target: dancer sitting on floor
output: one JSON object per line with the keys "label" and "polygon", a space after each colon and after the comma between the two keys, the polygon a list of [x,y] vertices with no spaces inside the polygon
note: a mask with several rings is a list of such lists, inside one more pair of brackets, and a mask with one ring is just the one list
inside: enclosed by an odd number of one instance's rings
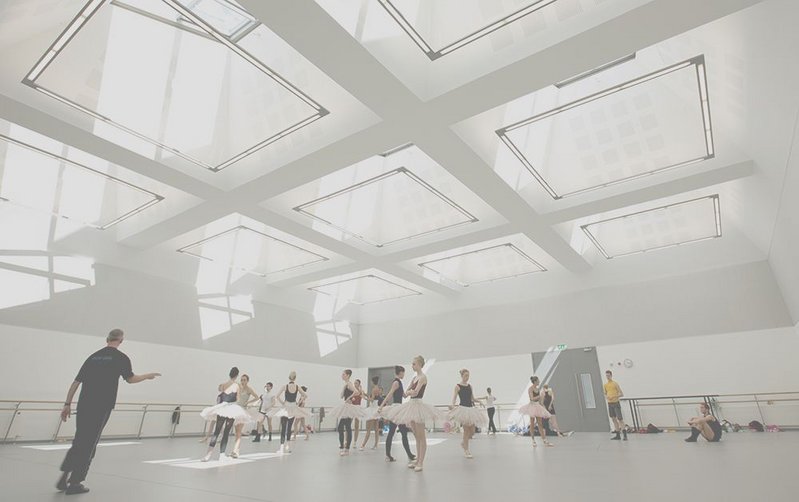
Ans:
{"label": "dancer sitting on floor", "polygon": [[691,428],[691,436],[685,439],[686,442],[696,442],[700,435],[709,442],[717,442],[721,439],[722,433],[722,427],[718,420],[711,413],[707,403],[700,403],[700,416],[691,418],[687,423]]}

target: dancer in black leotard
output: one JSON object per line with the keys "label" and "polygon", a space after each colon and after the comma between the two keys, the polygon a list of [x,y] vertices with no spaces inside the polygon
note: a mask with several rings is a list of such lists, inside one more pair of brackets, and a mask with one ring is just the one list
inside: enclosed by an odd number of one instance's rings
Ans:
{"label": "dancer in black leotard", "polygon": [[365,419],[366,427],[366,434],[362,443],[358,450],[363,450],[369,440],[372,431],[375,433],[374,444],[371,449],[376,449],[379,441],[379,422],[380,418],[379,411],[379,407],[382,403],[383,389],[378,385],[379,381],[379,377],[375,376],[371,378],[373,386],[369,394],[366,398],[369,404],[367,411],[367,415]]}
{"label": "dancer in black leotard", "polygon": [[537,446],[535,439],[535,435],[534,430],[536,424],[544,444],[548,447],[555,446],[546,439],[546,430],[543,424],[543,419],[552,417],[541,403],[543,397],[539,389],[539,378],[535,376],[530,377],[531,385],[528,389],[528,396],[530,400],[529,404],[524,405],[518,410],[521,414],[530,416],[530,434],[533,446]]}
{"label": "dancer in black leotard", "polygon": [[[457,422],[463,426],[463,437],[461,445],[464,451],[466,458],[473,458],[469,446],[469,441],[474,435],[477,426],[485,426],[488,422],[488,418],[485,411],[474,407],[474,398],[472,388],[469,383],[470,372],[466,369],[460,370],[461,382],[455,386],[449,413],[448,418]],[[455,407],[456,397],[459,401],[459,406]]]}
{"label": "dancer in black leotard", "polygon": [[212,454],[220,433],[224,434],[220,446],[220,460],[225,460],[225,452],[231,429],[235,423],[246,423],[250,418],[246,410],[237,404],[239,388],[236,378],[240,372],[235,366],[229,373],[229,380],[219,385],[219,404],[203,409],[200,413],[203,419],[208,420],[216,416],[216,423],[206,455],[202,459],[203,463],[209,461]]}
{"label": "dancer in black leotard", "polygon": [[359,395],[357,390],[350,380],[352,373],[351,369],[346,369],[341,373],[341,377],[345,384],[340,396],[345,401],[330,411],[330,416],[339,421],[337,428],[339,435],[339,448],[341,456],[348,455],[352,442],[352,422],[354,418],[360,418],[366,415],[362,409],[351,403],[354,396]]}
{"label": "dancer in black leotard", "polygon": [[684,441],[689,442],[696,442],[700,435],[709,442],[717,442],[721,439],[722,433],[722,427],[718,420],[711,414],[708,404],[704,402],[700,404],[700,416],[691,418],[687,423],[691,428],[691,436]]}
{"label": "dancer in black leotard", "polygon": [[549,419],[545,419],[545,428],[549,425],[549,429],[555,433],[559,437],[564,437],[565,435],[560,431],[556,416],[556,413],[554,405],[554,390],[547,384],[543,384],[543,405],[550,414],[551,415]]}
{"label": "dancer in black leotard", "polygon": [[300,393],[304,398],[306,394],[296,382],[296,372],[292,371],[289,375],[289,383],[283,386],[278,392],[276,397],[281,406],[277,409],[273,408],[270,412],[274,416],[279,416],[281,423],[280,447],[277,453],[292,453],[288,442],[291,435],[294,419],[301,416],[307,420],[310,416],[306,410],[297,405],[297,397]]}
{"label": "dancer in black leotard", "polygon": [[389,430],[386,436],[385,442],[386,448],[386,462],[394,462],[395,460],[391,455],[391,449],[394,435],[398,427],[400,433],[403,447],[410,461],[416,460],[416,456],[411,452],[408,437],[408,428],[403,424],[393,423],[388,416],[392,407],[401,405],[404,393],[402,381],[405,374],[405,368],[398,365],[394,367],[395,373],[395,377],[382,403],[378,409],[378,413],[389,421]]}

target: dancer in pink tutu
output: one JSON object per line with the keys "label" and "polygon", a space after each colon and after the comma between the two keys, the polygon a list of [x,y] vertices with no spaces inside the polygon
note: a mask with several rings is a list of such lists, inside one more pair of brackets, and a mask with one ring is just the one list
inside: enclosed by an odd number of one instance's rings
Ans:
{"label": "dancer in pink tutu", "polygon": [[[463,438],[461,444],[466,458],[473,458],[469,448],[469,441],[474,435],[477,426],[486,426],[488,423],[488,418],[485,411],[474,406],[475,401],[472,388],[469,383],[470,373],[468,369],[460,369],[461,381],[455,386],[449,412],[447,415],[449,419],[458,422],[463,428]],[[456,398],[459,400],[459,405],[455,406]]]}
{"label": "dancer in pink tutu", "polygon": [[340,376],[345,383],[341,396],[344,402],[334,408],[330,411],[330,416],[339,421],[337,429],[339,436],[339,452],[340,456],[348,455],[352,442],[352,422],[354,418],[361,418],[365,417],[365,413],[360,407],[353,404],[352,401],[355,396],[359,396],[357,389],[350,380],[352,373],[351,369],[345,369]]}
{"label": "dancer in pink tutu", "polygon": [[537,445],[534,432],[534,425],[536,423],[544,444],[548,447],[555,446],[546,439],[546,430],[543,424],[543,419],[547,419],[551,417],[550,413],[546,409],[541,403],[543,396],[539,389],[539,378],[535,376],[530,377],[531,385],[528,389],[528,394],[530,402],[524,405],[518,410],[520,414],[530,416],[530,433],[533,445],[535,448]]}
{"label": "dancer in pink tutu", "polygon": [[411,461],[407,466],[418,472],[422,471],[427,447],[425,425],[426,421],[442,419],[443,415],[431,405],[422,401],[428,382],[427,377],[422,370],[425,362],[424,358],[419,355],[412,360],[412,369],[417,373],[404,395],[411,398],[400,406],[385,408],[384,413],[390,421],[399,424],[409,425],[415,437],[417,448],[417,457],[415,461]]}

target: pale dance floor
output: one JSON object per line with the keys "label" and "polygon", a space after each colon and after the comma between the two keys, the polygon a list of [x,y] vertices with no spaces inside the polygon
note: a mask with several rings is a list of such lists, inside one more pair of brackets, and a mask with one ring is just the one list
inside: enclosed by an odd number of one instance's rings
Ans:
{"label": "pale dance floor", "polygon": [[[711,501],[794,500],[799,490],[796,462],[799,434],[794,432],[772,433],[741,433],[728,434],[717,444],[683,442],[684,433],[630,436],[629,442],[609,441],[610,434],[586,433],[556,440],[556,448],[531,448],[530,439],[508,435],[480,436],[472,443],[473,460],[463,458],[458,435],[432,434],[424,472],[417,473],[407,468],[404,453],[398,441],[393,448],[396,463],[385,463],[383,449],[356,451],[347,457],[339,458],[336,434],[324,433],[296,441],[291,455],[276,455],[278,441],[253,443],[244,438],[240,459],[220,462],[199,463],[206,447],[191,438],[104,442],[110,445],[99,449],[86,483],[91,493],[71,496],[67,500],[114,502],[237,501],[315,501],[342,500],[345,492],[347,502],[490,500],[497,501],[538,500],[603,502],[700,500]],[[65,495],[55,492],[54,486],[65,451],[45,445],[0,445],[0,475],[3,501],[40,501],[63,500]]]}

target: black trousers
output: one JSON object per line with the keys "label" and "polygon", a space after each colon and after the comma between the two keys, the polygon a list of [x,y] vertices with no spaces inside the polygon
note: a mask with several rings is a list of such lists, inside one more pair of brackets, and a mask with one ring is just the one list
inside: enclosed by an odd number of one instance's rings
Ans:
{"label": "black trousers", "polygon": [[286,440],[290,439],[292,433],[294,421],[294,417],[291,418],[283,416],[281,419],[281,431],[280,442],[282,446]]}
{"label": "black trousers", "polygon": [[493,419],[496,411],[494,407],[490,407],[489,409],[488,407],[489,426],[488,427],[490,432],[497,432]]}
{"label": "black trousers", "polygon": [[[343,418],[339,420],[337,429],[339,436],[340,449],[350,449],[352,438],[352,426],[353,418]],[[346,442],[345,439],[345,430],[346,432]]]}
{"label": "black trousers", "polygon": [[231,429],[234,424],[234,419],[217,416],[216,423],[209,445],[210,448],[215,448],[220,432],[222,432],[222,439],[220,445],[220,453],[225,453]]}
{"label": "black trousers", "polygon": [[104,428],[110,416],[112,409],[106,408],[95,408],[87,407],[78,409],[76,413],[76,432],[71,447],[68,451],[61,466],[61,471],[70,473],[69,483],[79,483],[85,480],[91,463],[95,455],[97,446]]}
{"label": "black trousers", "polygon": [[386,446],[386,456],[391,457],[391,448],[394,435],[398,428],[401,435],[401,439],[403,447],[409,459],[415,458],[411,451],[408,439],[408,428],[404,425],[399,425],[389,421],[389,430],[387,434],[385,442]]}

